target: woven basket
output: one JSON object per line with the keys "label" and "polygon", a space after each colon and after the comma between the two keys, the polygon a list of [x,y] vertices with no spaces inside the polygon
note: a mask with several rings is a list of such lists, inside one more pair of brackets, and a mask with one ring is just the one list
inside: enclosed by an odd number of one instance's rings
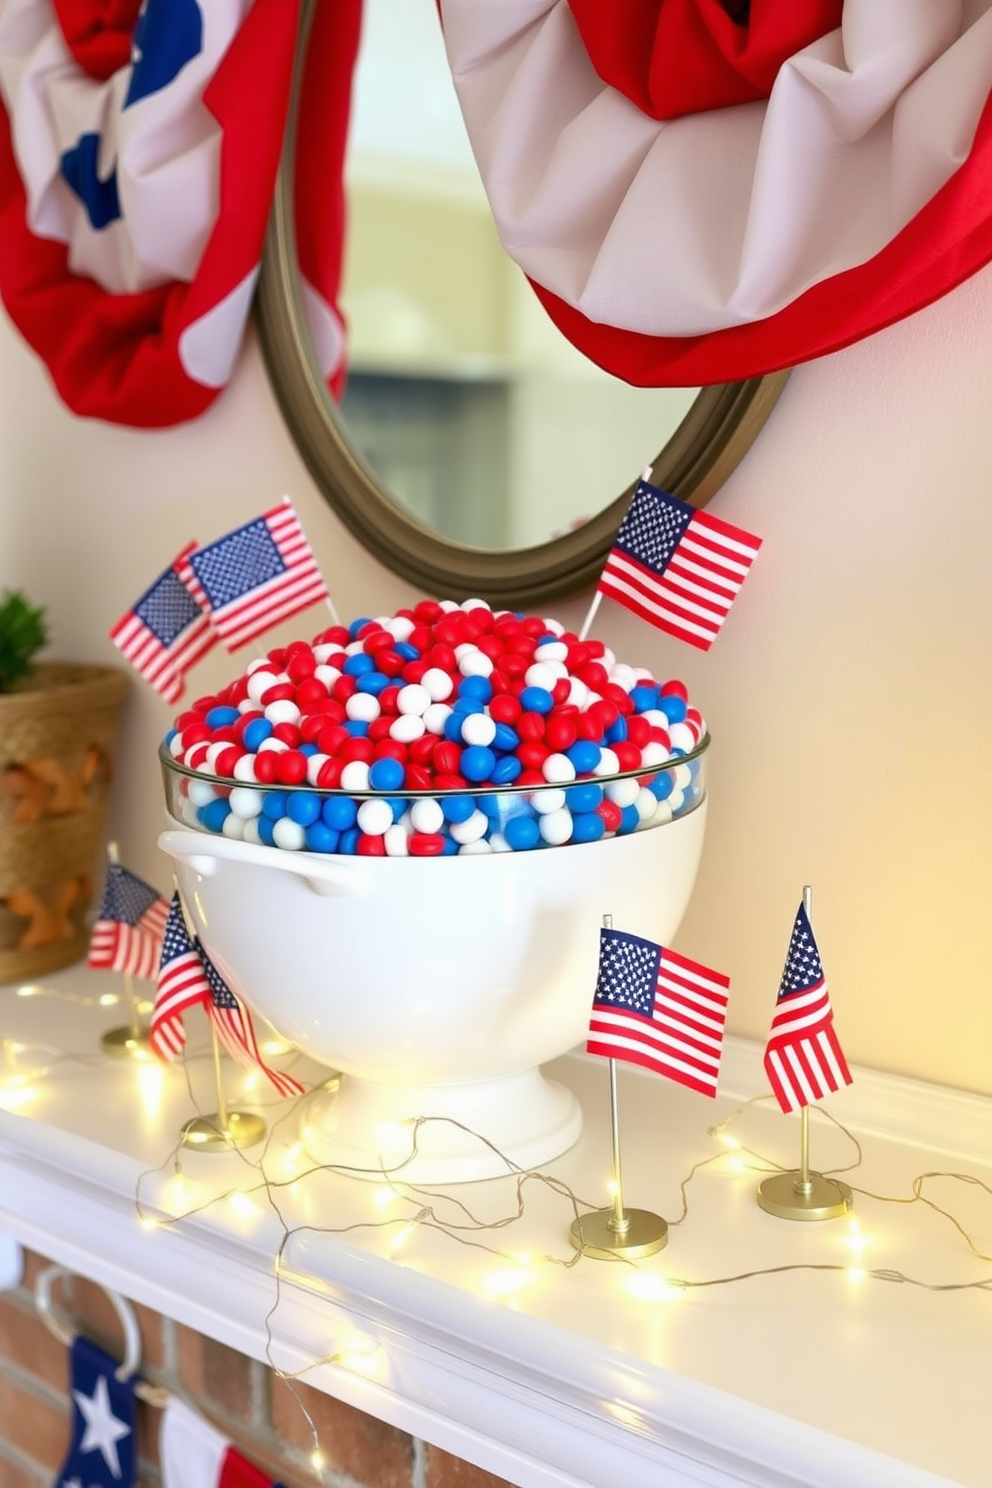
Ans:
{"label": "woven basket", "polygon": [[92,899],[93,873],[102,837],[121,708],[127,687],[126,673],[113,667],[53,662],[39,664],[15,690],[0,695],[0,983],[35,977],[83,958],[88,948],[87,912]]}

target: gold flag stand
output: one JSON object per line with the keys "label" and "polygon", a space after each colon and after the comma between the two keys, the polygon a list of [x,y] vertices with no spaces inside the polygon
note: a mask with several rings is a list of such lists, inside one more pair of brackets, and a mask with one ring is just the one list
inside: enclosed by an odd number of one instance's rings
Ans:
{"label": "gold flag stand", "polygon": [[[620,1256],[630,1259],[649,1256],[664,1248],[668,1239],[668,1224],[662,1217],[650,1211],[625,1208],[623,1200],[620,1149],[616,1059],[609,1058],[611,1111],[613,1207],[578,1216],[570,1226],[570,1239],[574,1248],[591,1257],[605,1259]],[[612,928],[612,915],[603,917],[604,928]]]}
{"label": "gold flag stand", "polygon": [[[811,1171],[809,1164],[809,1105],[803,1105],[800,1114],[800,1165],[798,1169],[777,1174],[764,1179],[758,1187],[756,1195],[758,1205],[766,1212],[778,1218],[805,1221],[815,1221],[841,1217],[849,1212],[853,1205],[851,1189],[844,1183]],[[803,888],[803,904],[807,917],[811,919],[811,886]]]}
{"label": "gold flag stand", "polygon": [[[258,1144],[266,1136],[266,1122],[257,1113],[228,1109],[222,1078],[220,1044],[215,1026],[210,1019],[213,1062],[217,1107],[216,1113],[192,1118],[183,1124],[180,1133],[181,1144],[199,1152],[216,1153],[243,1149]],[[176,891],[190,941],[195,942],[196,936],[177,882]]]}
{"label": "gold flag stand", "polygon": [[[101,1036],[100,1045],[104,1053],[113,1058],[129,1058],[147,1062],[154,1057],[149,1044],[147,1027],[140,1023],[138,1001],[132,973],[122,972],[130,1014],[130,1025],[110,1029]],[[112,841],[108,843],[107,852],[109,862],[116,865],[119,861],[117,843]]]}

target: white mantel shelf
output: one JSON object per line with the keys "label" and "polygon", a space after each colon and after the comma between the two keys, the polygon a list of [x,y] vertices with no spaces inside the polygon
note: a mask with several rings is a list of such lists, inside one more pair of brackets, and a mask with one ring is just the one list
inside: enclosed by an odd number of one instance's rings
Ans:
{"label": "white mantel shelf", "polygon": [[[79,966],[44,980],[51,995],[21,999],[13,986],[0,988],[0,1028],[7,1039],[58,1046],[64,1054],[27,1091],[0,1088],[0,1228],[51,1258],[252,1356],[293,1371],[336,1355],[305,1376],[309,1383],[526,1488],[663,1488],[694,1484],[714,1488],[913,1488],[992,1485],[986,1421],[992,1390],[992,1298],[986,1290],[930,1291],[853,1272],[887,1268],[935,1285],[992,1279],[992,1264],[973,1257],[955,1227],[928,1209],[854,1196],[860,1242],[848,1218],[815,1224],[774,1220],[754,1202],[757,1177],[729,1153],[698,1173],[688,1186],[689,1213],[660,1254],[632,1265],[583,1259],[568,1270],[540,1258],[570,1256],[568,1200],[528,1185],[521,1219],[474,1236],[492,1251],[462,1245],[450,1232],[403,1228],[424,1201],[389,1196],[377,1185],[322,1170],[279,1192],[291,1236],[267,1355],[266,1316],[276,1299],[274,1256],[282,1231],[262,1192],[236,1203],[226,1196],[173,1226],[141,1227],[134,1202],[139,1177],[167,1162],[181,1124],[193,1112],[183,1073],[172,1069],[142,1092],[137,1067],[99,1056],[99,1034],[121,1022],[120,1010],[87,1005],[108,983]],[[847,1181],[878,1194],[906,1197],[917,1173],[958,1171],[992,1182],[992,1100],[857,1069],[854,1084],[829,1107],[863,1142],[864,1160]],[[679,1185],[693,1164],[721,1150],[707,1129],[765,1086],[757,1047],[730,1039],[715,1103],[625,1066],[619,1072],[625,1200],[673,1218],[681,1211]],[[587,1128],[579,1144],[547,1169],[589,1203],[608,1203],[609,1115],[605,1064],[574,1054],[553,1069],[583,1102]],[[258,1182],[258,1173],[237,1157],[184,1153],[182,1192],[170,1168],[141,1182],[147,1206],[180,1209]],[[762,1103],[743,1114],[733,1134],[783,1163],[797,1161],[798,1123]],[[951,1210],[986,1254],[992,1253],[992,1199],[976,1186],[935,1179],[927,1191]],[[514,1183],[509,1178],[439,1191],[433,1207],[448,1222],[458,1218],[451,1196],[490,1220],[515,1211]],[[303,1171],[298,1114],[279,1104],[264,1114],[285,1117],[271,1139],[264,1167],[272,1180]],[[813,1167],[830,1169],[851,1159],[847,1140],[819,1115],[811,1124]],[[672,1295],[665,1278],[701,1280],[796,1263],[847,1267],[844,1271],[795,1270]],[[211,1109],[209,1060],[193,1061],[194,1087],[204,1109]],[[242,1072],[226,1065],[231,1102],[238,1105]]]}

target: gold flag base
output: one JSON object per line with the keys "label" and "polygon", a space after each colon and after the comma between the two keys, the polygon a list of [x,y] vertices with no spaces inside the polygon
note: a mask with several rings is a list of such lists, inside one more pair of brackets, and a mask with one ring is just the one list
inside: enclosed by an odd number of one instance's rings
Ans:
{"label": "gold flag base", "polygon": [[100,1042],[102,1051],[111,1057],[123,1059],[128,1058],[143,1061],[149,1061],[155,1058],[150,1046],[147,1029],[140,1029],[136,1032],[132,1027],[119,1027],[108,1031],[102,1035]]}
{"label": "gold flag base", "polygon": [[762,1181],[757,1190],[757,1203],[763,1210],[776,1217],[793,1220],[812,1221],[836,1218],[848,1214],[853,1206],[852,1190],[843,1182],[810,1172],[804,1182],[801,1171],[795,1170],[774,1175]]}
{"label": "gold flag base", "polygon": [[610,1208],[592,1212],[575,1219],[570,1228],[570,1239],[574,1248],[594,1258],[607,1258],[622,1256],[631,1259],[651,1255],[664,1248],[668,1239],[668,1224],[663,1218],[651,1212],[638,1209],[624,1209],[623,1224],[618,1226],[614,1210]]}
{"label": "gold flag base", "polygon": [[182,1144],[194,1150],[210,1153],[243,1149],[258,1144],[266,1135],[266,1125],[264,1119],[255,1113],[234,1111],[226,1114],[223,1118],[218,1114],[193,1118],[186,1122],[181,1129],[180,1138]]}

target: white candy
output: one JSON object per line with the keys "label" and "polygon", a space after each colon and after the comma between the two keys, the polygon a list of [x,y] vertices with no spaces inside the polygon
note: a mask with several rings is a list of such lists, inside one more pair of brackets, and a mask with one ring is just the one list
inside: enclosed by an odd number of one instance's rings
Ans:
{"label": "white candy", "polygon": [[632,666],[617,662],[610,671],[610,681],[622,687],[628,694],[637,681],[636,674]]}
{"label": "white candy", "polygon": [[420,687],[428,692],[429,701],[436,702],[443,701],[449,697],[454,689],[454,681],[447,672],[440,668],[432,667],[426,670],[422,677]]}
{"label": "white candy", "polygon": [[393,720],[389,729],[389,736],[399,742],[408,743],[422,736],[427,731],[423,717],[412,714],[402,714]]}
{"label": "white candy", "polygon": [[552,634],[556,636],[561,636],[564,632],[565,627],[561,622],[555,619],[544,618],[543,623],[548,634]]}
{"label": "white candy", "polygon": [[534,654],[536,662],[545,663],[555,661],[564,663],[568,654],[568,648],[566,644],[560,641],[548,641],[540,644],[536,647]]}
{"label": "white candy", "polygon": [[458,603],[452,600],[439,600],[438,602],[442,610],[446,613],[450,613],[458,609],[459,607]]}
{"label": "white candy", "polygon": [[568,704],[584,709],[590,701],[590,691],[588,687],[580,678],[573,676],[569,680],[570,690],[567,700]]}
{"label": "white candy", "polygon": [[246,821],[231,811],[225,819],[222,825],[222,833],[225,837],[236,840],[243,840],[245,831]]}
{"label": "white candy", "polygon": [[234,764],[233,775],[235,779],[244,782],[255,782],[256,778],[254,755],[247,753],[238,757]]}
{"label": "white candy", "polygon": [[284,752],[290,747],[283,741],[270,736],[262,741],[259,745],[256,753],[267,751]]}
{"label": "white candy", "polygon": [[538,814],[552,814],[562,809],[566,799],[564,789],[537,789],[531,797],[531,805]]}
{"label": "white candy", "polygon": [[339,784],[344,791],[365,791],[368,787],[369,765],[364,761],[352,760],[345,765],[342,771]]}
{"label": "white candy", "polygon": [[659,741],[650,740],[642,747],[642,765],[647,766],[654,766],[666,763],[671,757],[670,751]]}
{"label": "white candy", "polygon": [[267,657],[258,657],[249,661],[245,669],[245,674],[250,676],[259,671],[263,671],[271,672],[271,663]]}
{"label": "white candy", "polygon": [[177,732],[170,741],[169,746],[169,750],[173,757],[177,759],[181,758],[184,751],[184,747],[181,732]]}
{"label": "white candy", "polygon": [[692,777],[692,771],[690,766],[683,764],[678,764],[672,772],[675,788],[683,791],[691,783]]}
{"label": "white candy", "polygon": [[526,686],[541,688],[547,691],[552,692],[561,674],[550,663],[536,662],[527,668],[524,679]]}
{"label": "white candy", "polygon": [[602,745],[600,759],[593,772],[595,776],[611,776],[619,773],[620,763],[616,753],[610,748]]}
{"label": "white candy", "polygon": [[453,711],[449,706],[441,702],[437,702],[430,705],[424,712],[423,719],[426,730],[435,735],[442,735],[446,721]]}
{"label": "white candy", "polygon": [[397,822],[389,826],[383,835],[386,855],[390,857],[409,856],[407,829]]}
{"label": "white candy", "polygon": [[372,836],[382,836],[393,824],[393,811],[388,801],[381,799],[370,799],[362,802],[358,809],[357,823],[360,830]]}
{"label": "white candy", "polygon": [[313,675],[315,680],[319,681],[329,692],[337,680],[343,675],[339,668],[322,662],[316,668]]}
{"label": "white candy", "polygon": [[259,670],[252,673],[247,683],[247,694],[254,702],[259,702],[263,694],[278,683],[277,675],[270,670]]}
{"label": "white candy", "polygon": [[236,787],[231,790],[229,801],[232,813],[241,819],[250,819],[259,816],[262,810],[263,792],[245,787]]}
{"label": "white candy", "polygon": [[311,785],[316,786],[319,773],[323,766],[330,757],[325,754],[318,752],[307,757],[306,772],[307,782]]}
{"label": "white candy", "polygon": [[659,727],[668,732],[671,726],[667,716],[661,709],[648,709],[641,715],[652,727]]}
{"label": "white candy", "polygon": [[494,671],[494,663],[492,659],[476,647],[471,647],[470,651],[457,660],[460,673],[464,676],[470,676],[474,675],[488,677]]}
{"label": "white candy", "polygon": [[485,835],[489,825],[489,819],[487,815],[477,808],[464,822],[450,823],[449,832],[451,837],[460,844],[468,844],[476,841]]}
{"label": "white candy", "polygon": [[501,833],[495,833],[488,839],[492,853],[503,853],[514,851]]}
{"label": "white candy", "polygon": [[343,648],[340,644],[322,643],[313,648],[315,660],[317,661],[318,667],[326,663],[330,656],[338,654],[342,652]]}
{"label": "white candy", "polygon": [[239,701],[237,705],[237,712],[242,713],[257,711],[257,704],[250,696],[246,696]]}
{"label": "white candy", "polygon": [[202,807],[217,798],[217,794],[213,787],[206,782],[195,780],[190,780],[188,790],[188,798],[195,807]]}
{"label": "white candy", "polygon": [[349,656],[355,655],[360,653],[364,653],[364,641],[356,639],[345,645],[344,650],[345,654]]}
{"label": "white candy", "polygon": [[540,817],[539,826],[540,835],[544,841],[553,846],[562,845],[571,838],[573,827],[571,812],[563,806],[561,809],[551,812]]}
{"label": "white candy", "polygon": [[285,850],[299,851],[305,846],[305,831],[304,827],[287,816],[276,821],[273,827],[272,835],[275,845]]}
{"label": "white candy", "polygon": [[433,701],[433,694],[426,685],[411,683],[400,688],[396,701],[397,710],[400,714],[418,716],[422,717]]}
{"label": "white candy", "polygon": [[431,797],[423,797],[415,800],[410,807],[409,814],[411,826],[417,833],[434,834],[440,832],[444,822],[444,813],[439,801]]}
{"label": "white candy", "polygon": [[671,821],[675,813],[682,809],[684,802],[683,792],[675,791],[664,801],[659,801],[657,814],[655,820],[659,825]]}
{"label": "white candy", "polygon": [[483,855],[491,853],[493,850],[491,843],[483,838],[480,838],[464,844],[459,847],[458,855]]}
{"label": "white candy", "polygon": [[652,820],[657,812],[658,800],[648,788],[644,787],[640,789],[634,803],[639,817],[640,825]]}
{"label": "white candy", "polygon": [[381,709],[377,697],[370,693],[356,692],[347,699],[345,705],[346,715],[350,720],[369,723],[380,715]]}
{"label": "white candy", "polygon": [[461,736],[464,743],[468,745],[487,746],[492,743],[496,735],[497,727],[495,720],[485,713],[475,713],[464,716],[461,726]]}
{"label": "white candy", "polygon": [[564,753],[552,753],[545,758],[542,767],[542,772],[545,779],[552,783],[564,783],[573,781],[576,776],[576,770],[571,760]]}
{"label": "white candy", "polygon": [[396,642],[406,642],[415,627],[415,623],[413,619],[407,616],[395,616],[389,618],[385,623],[385,627]]}
{"label": "white candy", "polygon": [[274,725],[280,723],[299,724],[302,714],[296,703],[290,699],[281,699],[268,704],[264,708],[264,717]]}
{"label": "white candy", "polygon": [[483,609],[491,612],[489,604],[481,598],[474,597],[462,601],[461,607],[464,611],[468,611],[478,609]]}
{"label": "white candy", "polygon": [[640,789],[636,779],[625,779],[609,782],[603,790],[607,798],[619,807],[623,808],[632,804],[637,800]]}
{"label": "white candy", "polygon": [[698,741],[694,732],[685,721],[669,725],[669,736],[672,747],[682,749],[689,753],[694,749]]}
{"label": "white candy", "polygon": [[258,819],[252,818],[244,821],[243,840],[254,845],[262,845],[262,840],[258,828]]}

